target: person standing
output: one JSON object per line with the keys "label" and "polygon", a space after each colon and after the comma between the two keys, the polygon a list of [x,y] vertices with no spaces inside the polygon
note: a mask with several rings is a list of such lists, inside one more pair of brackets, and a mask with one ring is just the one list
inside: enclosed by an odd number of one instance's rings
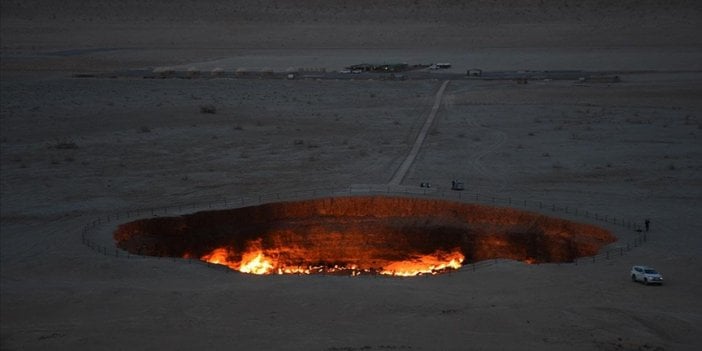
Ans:
{"label": "person standing", "polygon": [[648,232],[650,227],[650,221],[649,219],[645,219],[645,231]]}

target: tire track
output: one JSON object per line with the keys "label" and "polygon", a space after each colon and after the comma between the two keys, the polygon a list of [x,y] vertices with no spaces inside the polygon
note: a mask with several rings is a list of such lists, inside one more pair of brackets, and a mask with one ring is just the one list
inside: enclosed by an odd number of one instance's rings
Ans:
{"label": "tire track", "polygon": [[[507,137],[505,133],[499,130],[480,125],[475,119],[468,116],[465,120],[469,128],[473,130],[477,130],[481,129],[492,132],[491,134],[494,135],[496,140],[479,151],[474,154],[468,161],[469,166],[478,173],[489,179],[497,180],[498,184],[497,189],[502,190],[507,182],[506,177],[502,174],[488,169],[482,160],[486,156],[496,151],[506,143]],[[448,95],[445,100],[445,108],[449,110],[452,109],[455,102],[455,95]]]}

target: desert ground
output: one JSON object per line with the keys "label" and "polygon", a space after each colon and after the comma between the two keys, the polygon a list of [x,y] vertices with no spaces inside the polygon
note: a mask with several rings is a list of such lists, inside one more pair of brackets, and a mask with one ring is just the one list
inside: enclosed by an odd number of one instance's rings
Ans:
{"label": "desert ground", "polygon": [[[82,1],[1,1],[0,102],[0,347],[4,350],[226,349],[257,350],[693,350],[702,348],[702,91],[702,5],[696,1],[509,1],[340,1]],[[418,184],[430,181],[434,198],[455,197],[450,180],[464,179],[467,193],[485,199],[516,199],[597,213],[637,223],[652,220],[646,242],[619,256],[574,264],[530,264],[502,260],[489,265],[431,277],[254,276],[171,259],[113,257],[83,244],[82,229],[97,218],[112,218],[89,231],[89,240],[114,250],[111,233],[130,210],[133,218],[154,216],[147,209],[178,205],[201,204],[276,194],[302,199],[314,189],[386,189],[417,139],[431,111],[439,88],[448,80],[435,117],[410,167],[392,192],[425,191]],[[241,71],[339,70],[359,62],[407,62],[412,63],[452,62],[451,74],[477,67],[487,71],[578,70],[604,72],[621,77],[618,83],[536,79],[520,85],[511,80],[449,79],[441,73],[423,80],[238,78],[150,79],[105,75],[128,70]],[[621,248],[637,235],[631,228],[533,206],[529,210],[604,226],[620,239],[606,249]],[[629,270],[633,264],[652,265],[665,275],[664,286],[647,286],[629,281]],[[201,106],[214,106],[217,113],[201,113]]]}

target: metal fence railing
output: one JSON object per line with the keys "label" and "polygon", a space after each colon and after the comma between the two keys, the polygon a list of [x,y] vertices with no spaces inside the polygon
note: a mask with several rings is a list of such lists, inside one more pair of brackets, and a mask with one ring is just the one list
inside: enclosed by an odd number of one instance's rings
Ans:
{"label": "metal fence railing", "polygon": [[[576,207],[561,206],[554,203],[505,197],[460,191],[444,191],[427,188],[416,188],[387,185],[364,185],[341,188],[322,188],[293,191],[283,193],[279,192],[231,198],[221,197],[216,199],[179,203],[158,207],[145,207],[132,210],[116,212],[97,217],[81,227],[81,239],[83,244],[100,254],[117,258],[138,259],[169,259],[178,262],[203,264],[210,267],[224,268],[227,272],[231,270],[223,266],[209,263],[196,259],[137,255],[117,248],[110,238],[96,238],[98,231],[109,229],[108,225],[149,217],[175,215],[210,210],[216,210],[259,205],[273,202],[302,200],[329,197],[342,196],[381,195],[421,197],[486,205],[513,207],[547,215],[552,214],[564,215],[573,218],[581,218],[589,222],[598,222],[628,230],[631,234],[618,237],[618,241],[593,256],[581,257],[568,264],[576,265],[610,260],[623,255],[648,241],[647,232],[643,229],[641,221],[612,214],[580,209]],[[498,258],[464,264],[462,268],[454,273],[473,271],[508,260]]]}

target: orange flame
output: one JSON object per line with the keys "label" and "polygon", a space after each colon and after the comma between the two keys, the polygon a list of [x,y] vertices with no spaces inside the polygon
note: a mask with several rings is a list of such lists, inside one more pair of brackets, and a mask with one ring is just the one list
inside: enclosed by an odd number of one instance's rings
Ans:
{"label": "orange flame", "polygon": [[216,248],[208,254],[201,256],[201,260],[215,264],[225,265],[232,269],[245,273],[256,274],[301,274],[324,273],[336,273],[341,272],[350,273],[353,277],[365,273],[375,273],[396,276],[415,276],[425,274],[436,274],[451,269],[459,269],[465,257],[458,250],[448,253],[439,250],[433,254],[420,256],[407,260],[393,262],[384,266],[380,269],[363,268],[354,264],[347,266],[287,266],[268,255],[258,245],[254,245],[242,255],[240,260],[234,260],[234,254],[225,247]]}
{"label": "orange flame", "polygon": [[465,257],[458,251],[448,254],[438,251],[434,254],[421,256],[414,259],[396,262],[386,266],[380,272],[380,274],[399,276],[414,276],[424,274],[434,274],[449,269],[459,269]]}
{"label": "orange flame", "polygon": [[244,273],[261,274],[268,274],[272,272],[274,268],[274,266],[270,259],[264,256],[263,252],[259,251],[254,252],[248,252],[243,255],[240,265],[238,270]]}
{"label": "orange flame", "polygon": [[229,254],[227,248],[217,248],[210,253],[201,257],[201,260],[212,263],[226,265],[232,268],[231,263],[228,258]]}

